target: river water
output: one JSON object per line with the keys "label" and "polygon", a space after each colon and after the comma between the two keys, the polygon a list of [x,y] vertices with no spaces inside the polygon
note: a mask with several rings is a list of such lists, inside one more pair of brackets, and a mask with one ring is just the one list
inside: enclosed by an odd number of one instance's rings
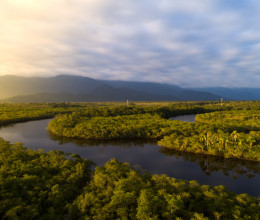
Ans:
{"label": "river water", "polygon": [[[46,151],[55,150],[60,150],[69,153],[76,153],[83,157],[91,160],[95,162],[97,166],[102,165],[111,158],[115,158],[119,161],[128,162],[134,167],[148,171],[154,174],[167,174],[168,176],[190,180],[197,180],[200,184],[215,185],[224,185],[230,190],[239,193],[248,193],[255,196],[260,196],[260,163],[226,159],[210,156],[190,154],[164,149],[157,145],[156,141],[139,140],[129,141],[89,141],[76,139],[62,138],[50,135],[46,129],[50,119],[20,123],[0,129],[0,137],[13,143],[19,142],[24,143],[24,146],[31,149],[42,149]],[[190,115],[181,117],[171,118],[171,120],[179,120],[193,122],[195,121],[195,115]]]}

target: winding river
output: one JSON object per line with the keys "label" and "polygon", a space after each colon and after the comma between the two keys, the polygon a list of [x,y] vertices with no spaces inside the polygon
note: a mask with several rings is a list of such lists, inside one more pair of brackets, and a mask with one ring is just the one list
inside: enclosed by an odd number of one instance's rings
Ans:
{"label": "winding river", "polygon": [[[197,180],[200,184],[215,185],[225,185],[228,189],[237,193],[248,193],[254,196],[260,196],[260,163],[236,160],[225,159],[211,156],[199,155],[185,153],[164,149],[157,145],[156,141],[139,140],[131,141],[88,141],[76,139],[61,138],[50,135],[46,129],[50,119],[45,120],[31,121],[0,128],[0,137],[13,143],[19,142],[24,143],[24,146],[31,149],[42,149],[46,151],[55,150],[60,150],[69,153],[76,153],[83,157],[91,160],[95,162],[97,166],[102,165],[111,158],[115,158],[120,161],[128,162],[134,167],[148,171],[154,174],[167,174],[168,176],[190,180]],[[179,120],[193,122],[195,121],[195,115],[179,116],[170,120]]]}

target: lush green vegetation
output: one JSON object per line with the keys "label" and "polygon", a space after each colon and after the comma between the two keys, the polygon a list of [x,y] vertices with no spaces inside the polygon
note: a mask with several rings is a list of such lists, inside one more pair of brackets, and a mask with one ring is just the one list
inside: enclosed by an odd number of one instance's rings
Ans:
{"label": "lush green vegetation", "polygon": [[150,103],[130,103],[131,106],[127,107],[125,103],[119,103],[121,102],[117,103],[49,103],[42,104],[38,103],[17,104],[5,103],[0,103],[0,126],[8,125],[13,123],[50,118],[51,118],[58,114],[70,113],[75,112],[78,116],[80,115],[92,117],[97,116],[113,116],[122,115],[145,114],[145,113],[158,114],[165,118],[176,115],[183,114],[206,112],[210,112],[220,108],[218,104],[214,104],[195,102],[187,103],[183,102],[179,103],[172,102]]}
{"label": "lush green vegetation", "polygon": [[[113,159],[101,167],[96,167],[95,171],[89,171],[93,162],[81,158],[77,155],[67,155],[59,151],[44,152],[28,150],[20,144],[11,144],[0,138],[0,218],[5,219],[260,219],[260,199],[252,197],[246,194],[236,194],[226,190],[224,186],[201,186],[195,181],[179,180],[162,175],[153,175],[132,169],[129,164],[120,163]],[[166,149],[174,149],[178,152],[184,151],[205,154],[260,161],[260,110],[260,102],[226,102],[222,104],[215,102],[199,102],[183,103],[132,103],[128,106],[120,103],[30,104],[0,104],[0,126],[18,122],[53,117],[60,114],[49,124],[49,128],[55,135],[90,139],[147,138],[157,139],[165,148],[161,149],[166,154],[173,154]],[[197,113],[207,113],[196,116],[196,123],[192,123],[168,120],[169,117],[185,114],[194,114]],[[202,159],[198,161],[207,173],[222,165],[215,156],[211,164]],[[228,159],[228,166],[233,166]],[[227,167],[223,172],[229,172]],[[254,168],[253,164],[247,166]]]}
{"label": "lush green vegetation", "polygon": [[200,186],[196,181],[179,180],[162,175],[152,175],[148,173],[142,173],[131,168],[129,164],[120,163],[113,159],[101,167],[97,167],[95,171],[90,175],[91,162],[81,158],[77,155],[70,155],[71,160],[62,152],[52,151],[48,153],[29,150],[18,144],[10,144],[0,138],[0,215],[2,219],[259,219],[260,207],[260,199],[244,194],[236,194],[226,190],[223,186],[212,187],[204,185]]}
{"label": "lush green vegetation", "polygon": [[8,103],[0,103],[0,126],[7,125],[13,123],[49,118],[53,117],[58,114],[70,113],[75,112],[79,115],[92,117],[97,116],[115,116],[122,115],[145,114],[147,113],[152,114],[157,114],[164,118],[167,118],[179,115],[188,114],[204,113],[208,112],[228,110],[235,109],[239,110],[244,109],[260,109],[260,102],[226,102],[222,105],[218,102],[147,102],[133,102],[126,106],[126,103],[119,102],[109,103],[102,102],[103,103],[33,103],[14,104]]}
{"label": "lush green vegetation", "polygon": [[93,178],[85,188],[83,194],[76,199],[70,209],[70,215],[77,219],[87,219],[90,215],[94,219],[259,219],[260,200],[249,196],[245,194],[235,194],[226,190],[224,186],[211,187],[206,185],[201,186],[195,181],[178,180],[174,178],[167,177],[166,175],[152,175],[148,173],[141,174],[137,171],[132,169],[128,164],[119,163],[115,160],[111,160],[110,162],[106,163],[104,167],[97,167]]}
{"label": "lush green vegetation", "polygon": [[68,205],[80,194],[83,187],[90,178],[90,168],[92,162],[82,159],[76,155],[69,160],[63,152],[57,151],[52,151],[48,153],[44,153],[41,151],[35,151],[27,149],[18,144],[11,145],[6,141],[0,138],[0,213],[1,219],[39,219],[40,217],[43,219],[62,219],[68,208]]}
{"label": "lush green vegetation", "polygon": [[257,110],[253,109],[255,110],[232,110],[228,111],[216,112],[204,114],[200,114],[196,116],[196,122],[216,125],[221,128],[223,127],[228,130],[231,131],[237,130],[238,131],[245,132],[256,131],[260,131],[260,109]]}
{"label": "lush green vegetation", "polygon": [[81,138],[90,139],[120,139],[127,138],[125,139],[134,138],[155,138],[162,137],[171,124],[169,120],[164,119],[157,115],[143,114],[145,115],[135,115],[100,117],[80,117],[75,114],[66,115],[61,115],[57,117],[49,123],[48,128],[52,133],[61,136]]}
{"label": "lush green vegetation", "polygon": [[4,104],[0,104],[0,126],[6,125],[14,123],[23,122],[33,120],[44,119],[53,117],[58,114],[61,113],[67,113],[72,112],[81,107],[80,105],[70,104],[14,104],[6,103]]}
{"label": "lush green vegetation", "polygon": [[256,144],[256,140],[253,135],[250,134],[238,133],[235,131],[230,134],[228,133],[224,133],[221,129],[215,133],[208,131],[207,133],[203,132],[202,134],[191,136],[177,135],[179,134],[174,133],[169,136],[165,136],[163,139],[158,142],[159,144],[166,147],[183,151],[187,151],[197,153],[207,154],[220,156],[227,157],[232,157],[236,158],[252,160],[256,160],[260,161],[260,146],[258,141]]}
{"label": "lush green vegetation", "polygon": [[[87,108],[73,113],[60,115],[50,122],[48,129],[55,135],[60,136],[89,139],[113,139],[136,138],[154,138],[159,139],[159,145],[176,150],[205,154],[215,155],[228,158],[230,157],[243,159],[260,161],[260,107],[259,102],[246,102],[239,103],[235,102],[231,102],[224,105],[215,104],[197,105],[180,103],[173,105],[162,106],[158,105],[152,106],[133,106],[129,107],[123,106],[112,106]],[[176,121],[170,121],[166,118],[183,113],[198,113],[201,112],[212,112],[197,115],[196,119],[197,123],[191,123]]]}
{"label": "lush green vegetation", "polygon": [[226,157],[230,157],[260,161],[260,110],[236,110],[232,111],[225,111],[196,115],[196,124],[193,128],[193,132],[175,132],[159,141],[159,144],[168,148],[198,153],[216,155]]}

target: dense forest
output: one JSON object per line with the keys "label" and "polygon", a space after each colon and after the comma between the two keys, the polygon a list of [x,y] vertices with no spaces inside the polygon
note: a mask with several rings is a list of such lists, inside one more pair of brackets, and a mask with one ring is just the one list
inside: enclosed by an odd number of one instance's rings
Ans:
{"label": "dense forest", "polygon": [[113,116],[124,115],[143,114],[147,113],[154,114],[159,114],[161,117],[166,118],[173,117],[178,115],[191,114],[203,113],[228,110],[244,110],[248,109],[255,110],[260,110],[260,102],[225,102],[222,104],[216,102],[143,102],[133,102],[128,105],[126,103],[118,102],[82,103],[23,103],[19,104],[5,103],[0,103],[0,126],[6,125],[14,123],[40,119],[51,118],[58,114],[69,113],[75,112],[79,115],[87,116],[91,117],[96,116]]}
{"label": "dense forest", "polygon": [[60,104],[39,104],[35,103],[27,104],[17,104],[3,103],[5,104],[0,104],[0,126],[6,125],[19,122],[23,122],[32,120],[36,120],[50,118],[60,113],[67,113],[75,111],[75,110],[80,108],[81,104],[64,104],[66,103]]}
{"label": "dense forest", "polygon": [[76,155],[70,155],[72,159],[69,160],[63,152],[57,151],[52,151],[48,153],[44,153],[41,151],[36,151],[25,149],[20,143],[11,145],[6,141],[0,138],[0,213],[1,219],[39,219],[40,216],[43,219],[62,219],[67,211],[68,206],[81,192],[82,188],[91,177],[90,169],[92,162],[82,159]]}
{"label": "dense forest", "polygon": [[[93,170],[94,162],[73,154],[66,154],[60,151],[51,151],[47,153],[40,150],[36,151],[23,147],[21,143],[12,144],[0,138],[0,218],[5,219],[260,219],[260,198],[252,197],[246,194],[236,194],[228,190],[223,186],[215,186],[201,185],[197,182],[172,178],[165,175],[152,175],[146,172],[132,168],[130,164],[122,163],[112,159],[103,166],[97,167]],[[260,114],[260,102],[191,102],[159,103],[92,103],[0,104],[0,126],[25,121],[56,117],[49,124],[48,129],[55,135],[88,139],[106,139],[147,138],[157,140],[160,145],[165,146],[160,150],[169,156],[175,152],[184,153],[189,152],[186,157],[192,157],[193,153],[217,155],[221,158],[228,157],[260,161],[260,126],[259,122]],[[195,123],[172,121],[168,118],[184,114],[197,114]],[[220,164],[218,157],[214,157],[215,162],[207,170],[213,169]],[[204,166],[203,159],[197,162]]]}
{"label": "dense forest", "polygon": [[225,111],[196,115],[196,122],[192,130],[185,132],[185,129],[174,132],[170,135],[165,137],[157,143],[161,145],[170,148],[198,153],[215,155],[227,157],[232,157],[260,161],[260,110],[233,110],[229,111]]}
{"label": "dense forest", "polygon": [[[158,139],[158,144],[164,147],[182,151],[236,158],[260,161],[260,117],[259,102],[251,102],[246,106],[242,103],[231,102],[224,105],[187,105],[149,106],[119,107],[121,106],[111,107],[87,108],[86,110],[60,115],[50,122],[48,128],[51,133],[59,136],[89,139],[115,139],[138,138],[151,138]],[[168,120],[169,117],[184,114],[190,114],[193,113],[204,113],[196,116],[196,123],[192,123]],[[205,112],[212,112],[206,114]]]}
{"label": "dense forest", "polygon": [[195,181],[180,180],[162,175],[153,175],[136,170],[126,163],[120,163],[113,158],[102,167],[96,167],[95,171],[91,172],[90,168],[93,163],[76,155],[66,155],[59,151],[52,151],[48,153],[26,149],[19,144],[11,144],[0,138],[0,215],[2,219],[259,219],[260,207],[260,199],[244,194],[236,194],[226,190],[224,186],[211,187],[206,185],[200,185]]}
{"label": "dense forest", "polygon": [[[214,102],[209,103],[205,102],[192,102],[188,103],[182,102],[178,103],[173,102],[143,103],[142,102],[130,103],[131,106],[126,106],[126,104],[121,102],[110,102],[106,103],[102,102],[100,103],[31,103],[14,104],[10,103],[0,103],[0,126],[6,125],[19,122],[23,122],[33,120],[38,120],[42,119],[51,118],[58,114],[71,113],[79,115],[87,116],[91,117],[96,116],[106,116],[129,115],[138,114],[153,113],[157,113],[165,118],[176,115],[194,113],[210,112],[221,108]],[[226,106],[225,109],[230,107]]]}

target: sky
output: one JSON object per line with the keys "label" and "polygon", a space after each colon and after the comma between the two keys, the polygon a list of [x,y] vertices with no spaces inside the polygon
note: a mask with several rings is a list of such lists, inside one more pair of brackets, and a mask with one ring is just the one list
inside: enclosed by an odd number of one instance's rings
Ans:
{"label": "sky", "polygon": [[86,76],[97,79],[159,82],[177,85],[184,87],[213,87],[217,86],[230,87],[260,87],[260,0],[254,0],[36,0],[1,0],[0,15],[0,75],[37,76],[46,77],[63,74]]}

